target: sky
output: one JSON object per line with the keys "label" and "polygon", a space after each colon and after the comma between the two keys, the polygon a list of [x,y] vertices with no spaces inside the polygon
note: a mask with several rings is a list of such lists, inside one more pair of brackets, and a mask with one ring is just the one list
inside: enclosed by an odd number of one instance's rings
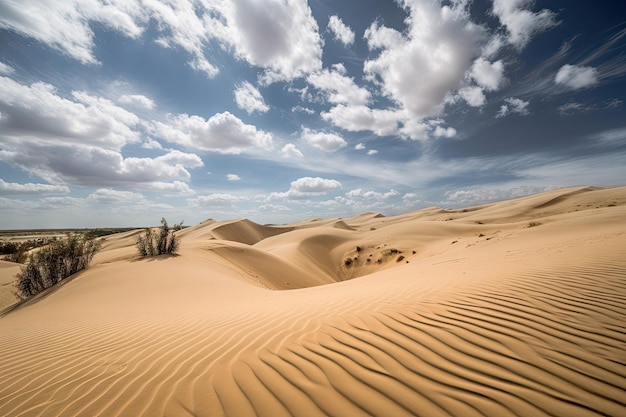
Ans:
{"label": "sky", "polygon": [[513,198],[557,188],[583,185],[618,186],[626,183],[626,1],[516,0],[194,0],[0,0],[0,229],[84,227],[120,227],[158,225],[161,217],[190,226],[210,218],[219,220],[247,218],[258,223],[287,223],[313,218],[347,217],[366,212],[396,215],[431,206],[454,208]]}

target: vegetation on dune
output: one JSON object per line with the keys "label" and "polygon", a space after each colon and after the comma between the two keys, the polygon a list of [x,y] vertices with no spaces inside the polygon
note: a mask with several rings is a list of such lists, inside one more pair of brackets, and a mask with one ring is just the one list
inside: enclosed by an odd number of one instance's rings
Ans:
{"label": "vegetation on dune", "polygon": [[176,253],[179,247],[179,240],[174,233],[182,228],[182,221],[170,228],[165,218],[161,218],[161,225],[158,231],[155,231],[151,228],[147,228],[144,233],[145,234],[139,236],[136,243],[136,247],[137,247],[141,256],[155,256],[165,254],[172,254]]}
{"label": "vegetation on dune", "polygon": [[86,240],[76,235],[72,235],[66,239],[53,242],[28,255],[26,263],[17,275],[16,294],[21,299],[25,299],[53,286],[62,280],[86,268],[90,263],[93,257],[101,249],[101,240]]}
{"label": "vegetation on dune", "polygon": [[38,239],[29,240],[17,243],[15,242],[0,242],[0,254],[6,254],[2,259],[6,261],[18,263],[25,263],[28,259],[28,252],[32,249],[44,246],[57,239],[38,238]]}

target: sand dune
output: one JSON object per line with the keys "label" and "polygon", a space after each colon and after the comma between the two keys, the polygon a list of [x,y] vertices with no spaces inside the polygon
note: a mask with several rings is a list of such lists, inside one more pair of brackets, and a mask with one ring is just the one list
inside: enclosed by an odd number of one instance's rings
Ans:
{"label": "sand dune", "polygon": [[520,199],[457,210],[431,208],[390,218],[371,213],[349,218],[311,221],[282,226],[261,226],[247,220],[210,221],[180,231],[181,248],[178,256],[139,259],[133,246],[137,231],[107,237],[92,267],[36,300],[0,316],[0,415],[21,416],[443,416],[626,416],[626,187],[605,189],[587,187],[554,191]]}

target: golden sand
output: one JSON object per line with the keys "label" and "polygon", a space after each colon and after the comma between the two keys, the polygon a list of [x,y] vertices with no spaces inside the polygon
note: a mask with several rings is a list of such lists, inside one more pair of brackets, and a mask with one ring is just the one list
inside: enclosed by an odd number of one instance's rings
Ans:
{"label": "golden sand", "polygon": [[[626,188],[587,188],[561,190],[462,210],[427,209],[390,218],[370,213],[347,219],[316,220],[283,226],[261,226],[247,220],[207,222],[180,231],[180,255],[144,259],[137,256],[134,244],[138,231],[109,236],[90,268],[31,301],[5,311],[0,320],[0,416],[222,416],[626,416]],[[9,282],[18,269],[4,261],[0,265],[0,304],[12,305]]]}

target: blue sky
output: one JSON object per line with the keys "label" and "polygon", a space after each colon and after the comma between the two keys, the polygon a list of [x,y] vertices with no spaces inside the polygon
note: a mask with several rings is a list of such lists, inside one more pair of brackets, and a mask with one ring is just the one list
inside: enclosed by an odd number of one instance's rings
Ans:
{"label": "blue sky", "polygon": [[626,2],[505,0],[477,1],[391,0],[114,0],[0,1],[0,229],[75,227],[134,226],[157,224],[161,217],[191,225],[207,219],[249,218],[260,223],[285,223],[315,217],[345,217],[368,211],[397,214],[429,206],[458,207],[511,198],[555,188],[579,185],[616,186],[626,183]]}

